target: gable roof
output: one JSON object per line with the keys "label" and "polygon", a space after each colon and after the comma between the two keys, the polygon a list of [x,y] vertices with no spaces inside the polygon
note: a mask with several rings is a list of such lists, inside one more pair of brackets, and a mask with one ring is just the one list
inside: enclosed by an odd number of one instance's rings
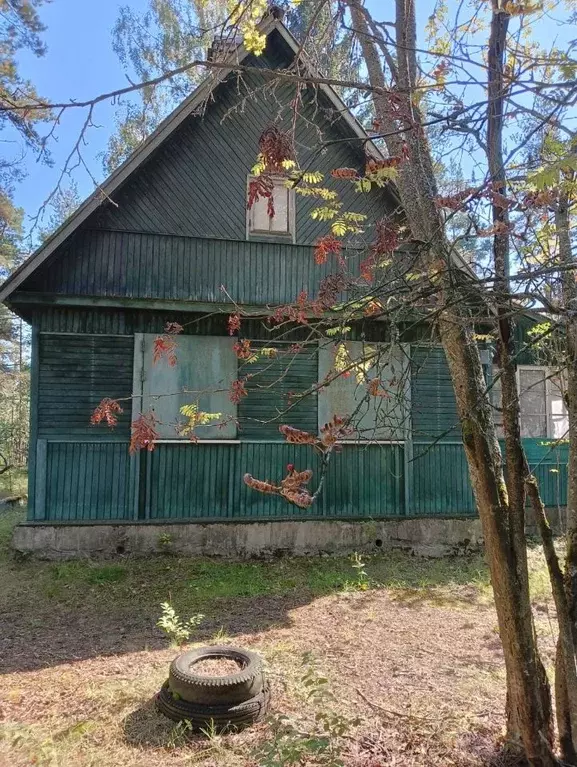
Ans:
{"label": "gable roof", "polygon": [[[183,122],[189,116],[208,99],[216,87],[250,54],[241,42],[225,61],[228,66],[213,70],[203,81],[151,134],[78,208],[0,287],[0,301],[6,301],[19,285],[53,254],[98,208],[112,196],[115,192]],[[319,84],[319,88],[328,98],[353,134],[357,136],[375,156],[383,156],[364,129],[332,87],[326,84]],[[299,55],[311,79],[323,77],[311,63],[298,42],[281,20],[270,14],[260,23],[260,31],[267,36],[276,30],[294,53]]]}

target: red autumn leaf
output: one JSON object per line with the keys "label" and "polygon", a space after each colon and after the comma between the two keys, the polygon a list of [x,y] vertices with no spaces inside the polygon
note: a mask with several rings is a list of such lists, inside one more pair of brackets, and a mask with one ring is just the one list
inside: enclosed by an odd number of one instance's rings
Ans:
{"label": "red autumn leaf", "polygon": [[131,430],[131,436],[129,448],[129,454],[134,454],[139,450],[145,448],[149,451],[154,451],[155,443],[159,436],[156,427],[159,422],[153,412],[149,411],[148,413],[139,415],[132,423]]}
{"label": "red autumn leaf", "polygon": [[382,387],[382,382],[377,376],[376,378],[370,379],[367,385],[367,389],[369,394],[376,397],[390,398],[390,394]]}
{"label": "red autumn leaf", "polygon": [[360,276],[369,283],[373,280],[374,274],[375,262],[376,258],[375,254],[371,254],[365,259],[360,263]]}
{"label": "red autumn leaf", "polygon": [[377,172],[382,169],[398,167],[401,163],[403,158],[398,156],[394,156],[392,157],[380,159],[368,158],[366,163],[365,174],[368,175]]}
{"label": "red autumn leaf", "polygon": [[228,329],[229,335],[233,335],[240,330],[241,324],[241,318],[239,313],[234,313],[236,314],[231,314],[228,318]]}
{"label": "red autumn leaf", "polygon": [[282,425],[278,427],[280,432],[285,438],[288,444],[308,444],[315,445],[319,441],[317,436],[302,430],[286,425]]}
{"label": "red autumn leaf", "polygon": [[234,404],[238,404],[242,399],[244,397],[248,396],[248,392],[246,390],[245,384],[243,380],[239,379],[232,382],[229,392],[229,397],[230,401]]}
{"label": "red autumn leaf", "polygon": [[233,349],[238,359],[247,360],[253,356],[253,351],[250,346],[250,341],[246,339],[236,342],[233,347]]}
{"label": "red autumn leaf", "polygon": [[91,424],[95,425],[101,423],[104,419],[109,427],[114,427],[118,421],[116,414],[121,414],[123,410],[118,401],[110,398],[103,398],[90,417]]}
{"label": "red autumn leaf", "polygon": [[176,335],[182,333],[184,330],[183,326],[176,322],[167,322],[165,326],[165,333],[171,335]]}
{"label": "red autumn leaf", "polygon": [[358,173],[355,169],[351,168],[342,167],[331,170],[331,176],[336,179],[356,179],[359,177]]}
{"label": "red autumn leaf", "polygon": [[173,336],[169,335],[158,336],[154,341],[153,350],[153,364],[157,364],[164,357],[171,367],[175,366],[177,362],[177,357],[175,351],[177,347],[177,344]]}
{"label": "red autumn leaf", "polygon": [[453,195],[440,196],[435,199],[435,205],[439,208],[446,208],[452,210],[459,210],[465,208],[467,199],[478,193],[480,189],[471,188],[467,188]]}
{"label": "red autumn leaf", "polygon": [[267,199],[267,212],[270,218],[274,217],[274,201],[273,197],[274,183],[270,176],[261,175],[261,176],[251,179],[249,183],[247,207],[250,210],[257,201],[262,198]]}
{"label": "red autumn leaf", "polygon": [[292,160],[294,156],[293,142],[290,133],[281,131],[278,127],[273,125],[266,128],[261,135],[259,139],[259,149],[265,164],[266,171],[270,173],[285,174],[285,169],[283,163],[287,160]]}
{"label": "red autumn leaf", "polygon": [[279,493],[279,488],[271,483],[271,482],[259,480],[255,478],[250,474],[246,473],[243,478],[246,485],[260,492],[265,493]]}
{"label": "red autumn leaf", "polygon": [[380,312],[382,309],[381,305],[375,300],[370,300],[364,308],[363,312],[365,316],[372,316]]}
{"label": "red autumn leaf", "polygon": [[317,240],[314,251],[314,256],[316,264],[321,265],[327,261],[329,255],[332,254],[339,256],[342,250],[342,243],[337,238],[332,235],[326,235]]}
{"label": "red autumn leaf", "polygon": [[325,424],[320,429],[321,435],[320,439],[325,449],[329,449],[333,447],[337,441],[341,440],[353,433],[353,429],[348,426],[343,419],[337,415],[334,415],[332,420]]}
{"label": "red autumn leaf", "polygon": [[391,253],[397,249],[399,245],[399,230],[397,222],[382,219],[376,223],[376,236],[370,247],[370,253],[374,255],[382,255]]}

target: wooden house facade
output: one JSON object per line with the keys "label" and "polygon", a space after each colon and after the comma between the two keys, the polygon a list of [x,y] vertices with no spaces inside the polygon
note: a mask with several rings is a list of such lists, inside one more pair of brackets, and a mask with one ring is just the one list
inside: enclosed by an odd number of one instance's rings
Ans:
{"label": "wooden house facade", "polygon": [[[391,518],[473,516],[475,512],[449,374],[442,350],[424,338],[407,340],[388,356],[386,367],[403,386],[403,395],[369,440],[351,439],[334,458],[320,501],[306,511],[289,505],[280,496],[259,494],[243,484],[243,475],[280,480],[287,464],[318,469],[309,447],[287,444],[279,432],[279,420],[314,433],[334,413],[355,406],[357,395],[351,382],[340,382],[285,408],[291,393],[313,387],[331,367],[330,347],[307,341],[306,328],[273,329],[264,320],[274,306],[292,303],[302,291],[315,297],[322,278],[330,274],[331,264],[316,265],[312,246],[327,226],[311,217],[315,201],[279,191],[275,223],[255,209],[247,212],[247,180],[258,152],[258,139],[267,125],[289,120],[294,84],[272,81],[266,71],[289,67],[299,47],[279,19],[266,21],[267,48],[258,59],[239,47],[234,58],[246,68],[241,75],[221,68],[211,75],[50,239],[2,287],[0,298],[32,326],[32,366],[29,525],[292,520],[369,520]],[[303,89],[295,138],[304,155],[318,153],[319,136],[325,144],[314,165],[326,174],[334,167],[362,167],[367,137],[332,89]],[[565,504],[564,448],[544,448],[543,443],[563,428],[558,402],[536,366],[526,367],[532,394],[525,399],[529,453],[549,506]],[[282,359],[258,358],[245,382],[248,396],[232,403],[229,388],[247,373],[234,351],[226,320],[239,306],[249,317],[242,320],[242,334],[255,348],[300,346],[285,370]],[[383,188],[360,196],[346,183],[341,189],[346,208],[366,214],[369,225],[397,207],[394,190]],[[201,425],[194,442],[171,427],[193,391],[202,410],[223,415],[219,429]],[[160,435],[154,450],[128,454],[132,419],[151,407],[158,414]],[[152,364],[154,341],[169,322],[184,327],[177,340],[177,365]],[[352,326],[347,343],[354,354],[387,338],[386,326],[367,319]],[[90,415],[105,396],[119,401],[124,408],[114,429],[91,425]],[[366,425],[379,423],[377,413],[365,413]]]}

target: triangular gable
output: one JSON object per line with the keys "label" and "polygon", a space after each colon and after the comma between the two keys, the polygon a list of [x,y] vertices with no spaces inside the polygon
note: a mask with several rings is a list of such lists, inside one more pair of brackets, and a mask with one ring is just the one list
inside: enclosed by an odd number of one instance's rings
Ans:
{"label": "triangular gable", "polygon": [[[5,300],[92,216],[107,203],[109,208],[114,195],[137,171],[183,124],[187,118],[195,114],[206,102],[217,87],[234,70],[234,66],[245,61],[250,55],[242,45],[226,60],[230,67],[214,70],[192,94],[166,118],[143,144],[116,170],[40,248],[9,277],[0,290],[0,300]],[[353,135],[360,138],[364,149],[379,155],[379,151],[372,143],[370,138],[333,89],[325,84],[318,88],[332,105]],[[300,49],[300,45],[279,19],[268,17],[261,25],[261,29],[268,37],[276,30],[295,55]],[[320,75],[309,65],[309,73],[312,78]]]}

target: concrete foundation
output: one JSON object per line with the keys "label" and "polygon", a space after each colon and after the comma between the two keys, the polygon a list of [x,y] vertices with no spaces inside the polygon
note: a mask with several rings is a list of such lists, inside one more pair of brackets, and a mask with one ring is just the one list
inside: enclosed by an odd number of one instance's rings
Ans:
{"label": "concrete foundation", "polygon": [[309,520],[293,521],[202,523],[55,524],[25,523],[15,528],[12,547],[21,554],[56,560],[90,557],[110,558],[119,555],[144,556],[163,553],[232,558],[270,557],[286,555],[346,554],[353,551],[364,552],[392,549],[402,549],[416,555],[434,557],[469,553],[480,549],[483,542],[480,521],[475,518],[417,518],[398,520],[363,521]]}

